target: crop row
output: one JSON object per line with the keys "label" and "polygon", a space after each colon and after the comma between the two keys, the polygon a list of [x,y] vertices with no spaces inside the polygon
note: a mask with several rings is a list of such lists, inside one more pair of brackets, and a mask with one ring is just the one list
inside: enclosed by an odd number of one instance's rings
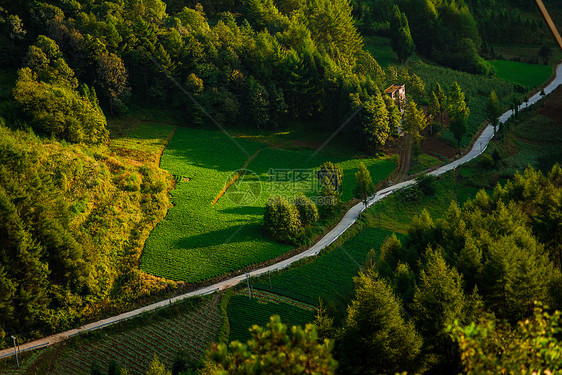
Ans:
{"label": "crop row", "polygon": [[[252,289],[251,294],[252,298],[257,298],[260,302],[267,303],[283,303],[295,306],[302,309],[307,310],[314,311],[315,307],[311,305],[301,302],[285,296],[258,289]],[[247,290],[242,290],[236,293],[239,295],[247,296]]]}
{"label": "crop row", "polygon": [[308,264],[289,269],[277,275],[272,275],[271,280],[262,280],[255,284],[255,288],[265,290],[316,306],[320,298],[330,300],[349,296],[353,290],[353,278],[364,264],[368,253],[372,249],[378,249],[391,232],[384,229],[372,228],[365,228],[358,234],[347,241],[341,246],[334,249]]}
{"label": "crop row", "polygon": [[254,324],[265,326],[272,315],[279,315],[282,322],[288,325],[303,325],[313,322],[314,318],[314,312],[310,310],[305,310],[291,304],[283,303],[274,303],[272,302],[266,303],[258,298],[249,299],[247,296],[235,295],[230,300],[227,310],[230,327],[230,340],[237,340],[245,342],[251,337],[249,330]]}
{"label": "crop row", "polygon": [[91,339],[92,341],[73,348],[69,346],[61,356],[57,364],[54,372],[58,374],[86,374],[93,363],[98,362],[103,369],[113,360],[126,368],[129,374],[144,374],[155,354],[159,357],[167,367],[171,366],[174,356],[181,350],[185,350],[193,358],[199,358],[214,338],[222,320],[217,304],[219,298],[215,298],[193,310],[182,313],[174,317],[161,320],[125,331],[113,334],[109,333],[102,338]]}

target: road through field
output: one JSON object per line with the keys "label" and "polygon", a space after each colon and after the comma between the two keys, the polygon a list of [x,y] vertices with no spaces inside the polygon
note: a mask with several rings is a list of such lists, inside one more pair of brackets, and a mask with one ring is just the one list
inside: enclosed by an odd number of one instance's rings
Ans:
{"label": "road through field", "polygon": [[[78,334],[102,328],[156,309],[162,308],[178,301],[188,298],[205,295],[229,288],[245,281],[247,277],[254,277],[286,268],[295,262],[305,258],[318,255],[321,251],[332,243],[351,226],[355,223],[360,214],[372,205],[399,190],[416,184],[415,180],[408,180],[380,190],[368,199],[366,204],[362,202],[355,205],[347,212],[337,225],[314,245],[310,248],[292,257],[274,264],[254,270],[245,275],[241,275],[168,299],[139,308],[122,314],[84,325],[78,328],[56,334],[20,345],[19,352],[32,350],[48,346],[67,339]],[[494,126],[488,125],[477,138],[472,147],[464,156],[431,172],[431,175],[438,176],[454,169],[480,155],[486,148],[494,133]],[[546,96],[562,84],[562,63],[557,66],[555,78],[544,89]],[[0,351],[0,359],[15,355],[14,347]],[[529,99],[528,105],[533,104],[543,98],[538,92]],[[512,115],[512,111],[507,111],[500,118],[500,122],[505,122]],[[525,108],[526,104],[519,107]]]}

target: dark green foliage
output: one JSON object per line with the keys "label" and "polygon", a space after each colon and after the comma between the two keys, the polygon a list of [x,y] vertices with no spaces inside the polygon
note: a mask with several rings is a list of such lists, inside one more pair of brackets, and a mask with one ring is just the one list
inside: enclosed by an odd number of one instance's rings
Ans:
{"label": "dark green foliage", "polygon": [[411,321],[406,320],[399,300],[388,285],[376,275],[361,273],[355,280],[355,296],[348,308],[344,328],[338,343],[338,354],[341,358],[341,366],[345,373],[355,374],[370,373],[395,373],[406,370],[412,372],[419,367],[419,363],[416,359],[420,352],[422,344],[422,340]]}
{"label": "dark green foliage", "polygon": [[411,99],[407,104],[405,109],[404,118],[403,125],[402,123],[403,130],[408,131],[412,136],[414,140],[419,140],[421,137],[421,131],[424,130],[427,125],[427,120],[424,113],[422,109],[419,109],[416,103]]}
{"label": "dark green foliage", "polygon": [[326,162],[320,166],[317,172],[317,177],[320,188],[320,195],[322,199],[324,209],[328,211],[335,209],[339,203],[339,198],[342,192],[342,184],[343,172],[341,168],[331,162]]}
{"label": "dark green foliage", "polygon": [[355,197],[360,199],[365,200],[374,192],[374,185],[370,173],[364,163],[360,163],[359,168],[355,175],[356,177],[356,187],[354,191]]}
{"label": "dark green foliage", "polygon": [[252,339],[248,341],[247,345],[235,340],[228,345],[222,343],[217,345],[213,344],[206,357],[213,365],[208,373],[217,375],[226,373],[233,374],[257,374],[298,373],[304,370],[318,374],[333,374],[337,365],[331,354],[333,343],[326,339],[322,342],[318,338],[316,330],[312,324],[308,324],[304,329],[299,326],[289,329],[277,315],[271,317],[270,321],[265,327],[255,326],[251,328]]}
{"label": "dark green foliage", "polygon": [[499,322],[492,318],[483,319],[465,326],[456,322],[451,328],[451,334],[458,343],[460,349],[464,373],[471,375],[481,375],[505,371],[509,373],[554,373],[559,372],[562,366],[559,360],[561,353],[562,344],[560,338],[562,318],[559,310],[549,314],[540,304],[534,310],[533,316],[512,326]]}
{"label": "dark green foliage", "polygon": [[[202,124],[207,123],[206,110],[221,125],[273,128],[286,119],[323,119],[328,127],[335,126],[345,118],[349,103],[339,100],[342,90],[360,91],[372,81],[382,82],[384,74],[374,59],[362,49],[362,40],[351,14],[352,6],[348,0],[260,1],[235,2],[231,1],[209,2],[153,1],[140,5],[134,2],[95,3],[80,0],[72,2],[62,1],[52,3],[30,2],[9,9],[17,13],[2,12],[0,24],[8,36],[5,44],[12,50],[19,50],[14,40],[24,39],[28,45],[35,41],[25,39],[42,33],[60,46],[61,55],[53,60],[65,59],[78,80],[97,90],[102,108],[108,113],[120,115],[126,112],[129,102],[147,103],[183,111],[187,121]],[[29,64],[42,64],[44,60],[34,45],[27,59]],[[205,112],[187,96],[182,94],[178,83],[204,107]]]}
{"label": "dark green foliage", "polygon": [[361,143],[366,152],[373,154],[376,153],[381,147],[385,145],[390,135],[391,130],[389,120],[389,116],[387,106],[383,100],[380,92],[376,90],[375,94],[367,96],[363,101],[358,93],[354,93],[350,94],[351,109],[354,111],[360,111],[357,116],[358,117],[356,127],[358,128],[357,135],[361,140]]}
{"label": "dark green foliage", "polygon": [[390,35],[392,47],[401,61],[405,61],[413,52],[415,47],[412,38],[406,14],[401,12],[397,5],[394,5],[392,16],[390,20]]}
{"label": "dark green foliage", "polygon": [[20,69],[18,73],[18,79],[13,92],[14,98],[35,130],[46,135],[53,135],[74,142],[102,143],[107,141],[108,135],[105,116],[99,107],[94,93],[87,90],[80,94],[77,90],[78,86],[73,70],[68,67],[57,44],[52,40],[44,36],[40,36],[35,45],[30,46],[26,59],[27,67]]}
{"label": "dark green foliage", "polygon": [[450,128],[460,148],[462,138],[466,132],[466,125],[470,111],[465,102],[465,96],[457,82],[454,82],[448,97],[448,104],[447,108],[450,120]]}
{"label": "dark green foliage", "polygon": [[[0,126],[0,330],[13,334],[19,332],[38,332],[71,327],[97,302],[106,298],[118,274],[119,267],[133,261],[138,239],[130,237],[132,229],[142,231],[144,224],[139,225],[140,221],[152,223],[166,205],[165,192],[136,191],[132,193],[122,192],[114,183],[113,177],[121,173],[130,173],[135,167],[128,168],[100,152],[99,160],[94,159],[81,145],[66,146],[54,141],[42,141],[36,136],[21,131],[16,132]],[[129,213],[138,212],[130,217],[117,216],[119,206],[127,199]],[[123,282],[123,299],[131,298],[126,289],[136,295],[135,287]],[[113,211],[112,215],[103,214],[105,209]],[[108,164],[115,169],[115,175],[109,171]],[[154,172],[155,177],[160,177],[161,172]],[[142,210],[139,202],[145,198]]]}
{"label": "dark green foliage", "polygon": [[280,241],[291,243],[295,242],[297,237],[302,229],[302,224],[299,216],[299,212],[296,206],[280,196],[277,195],[270,198],[266,204],[264,216],[264,226],[267,233],[272,237]]}
{"label": "dark green foliage", "polygon": [[[394,48],[402,59],[407,57],[411,51],[411,45],[408,35],[411,29],[411,37],[415,43],[416,51],[442,64],[475,73],[492,74],[493,70],[490,64],[480,57],[478,51],[481,44],[481,40],[477,24],[471,11],[463,1],[405,0],[355,0],[355,11],[360,28],[390,36],[393,40],[401,39],[406,41],[400,44],[407,47],[404,53],[400,52],[400,48]],[[395,12],[398,4],[402,12]],[[479,5],[479,9],[488,7]],[[401,43],[393,42],[394,46]],[[401,14],[407,15],[407,20]]]}
{"label": "dark green foliage", "polygon": [[315,203],[301,193],[295,199],[294,204],[295,204],[299,214],[299,218],[302,225],[306,226],[314,224],[319,218],[318,211]]}
{"label": "dark green foliage", "polygon": [[435,192],[435,185],[437,178],[434,176],[426,174],[421,174],[416,180],[417,184],[417,188],[419,188],[425,196],[429,196],[434,194]]}

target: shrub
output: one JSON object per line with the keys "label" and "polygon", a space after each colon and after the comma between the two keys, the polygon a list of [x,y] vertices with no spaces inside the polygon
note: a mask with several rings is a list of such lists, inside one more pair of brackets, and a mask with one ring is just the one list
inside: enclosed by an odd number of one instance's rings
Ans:
{"label": "shrub", "polygon": [[316,222],[319,218],[318,211],[316,204],[308,198],[301,193],[295,199],[295,204],[299,214],[299,218],[303,226],[307,226],[312,224]]}
{"label": "shrub", "polygon": [[267,233],[273,238],[283,242],[294,243],[302,229],[302,224],[299,218],[299,213],[295,205],[290,203],[283,197],[277,195],[270,197],[266,205],[264,216],[264,226]]}

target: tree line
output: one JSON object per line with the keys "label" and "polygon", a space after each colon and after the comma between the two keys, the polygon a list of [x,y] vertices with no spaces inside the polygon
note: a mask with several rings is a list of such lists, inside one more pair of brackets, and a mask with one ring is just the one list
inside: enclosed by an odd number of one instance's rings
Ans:
{"label": "tree line", "polygon": [[[443,65],[468,72],[490,75],[494,75],[494,68],[480,56],[482,40],[477,23],[468,5],[462,0],[353,0],[354,14],[362,31],[366,33],[373,33],[394,38],[409,39],[407,29],[411,30],[411,38],[417,52]],[[403,29],[397,28],[395,18],[397,5],[403,13],[400,17],[400,23]],[[404,57],[402,50],[393,43],[394,48],[400,58]],[[411,42],[406,42],[404,46],[412,46]]]}

